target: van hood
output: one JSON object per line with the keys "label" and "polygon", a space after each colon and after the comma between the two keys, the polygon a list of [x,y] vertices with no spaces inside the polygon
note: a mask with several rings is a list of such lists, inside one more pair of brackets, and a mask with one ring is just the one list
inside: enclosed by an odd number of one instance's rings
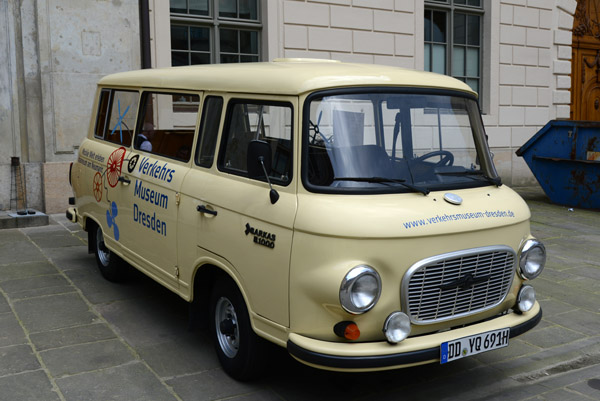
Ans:
{"label": "van hood", "polygon": [[[391,238],[441,235],[482,230],[517,224],[530,219],[531,214],[528,207],[521,197],[508,187],[485,186],[487,187],[433,192],[425,196],[419,193],[384,194],[380,195],[351,195],[300,193],[298,197],[298,210],[294,230],[319,235],[352,238]],[[463,201],[459,204],[453,204],[445,200],[445,194],[455,194]]]}

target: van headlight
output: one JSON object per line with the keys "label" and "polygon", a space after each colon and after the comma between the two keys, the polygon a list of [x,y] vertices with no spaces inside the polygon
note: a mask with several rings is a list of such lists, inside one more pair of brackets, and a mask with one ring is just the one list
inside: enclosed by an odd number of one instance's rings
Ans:
{"label": "van headlight", "polygon": [[521,277],[527,280],[536,278],[543,270],[546,260],[546,253],[544,245],[540,242],[536,240],[530,239],[525,242],[521,248],[519,255],[519,264]]}
{"label": "van headlight", "polygon": [[372,267],[365,265],[360,265],[355,267],[347,273],[342,282],[340,288],[340,302],[342,307],[348,312],[354,314],[361,314],[367,312],[376,305],[381,293],[381,280],[379,274]]}

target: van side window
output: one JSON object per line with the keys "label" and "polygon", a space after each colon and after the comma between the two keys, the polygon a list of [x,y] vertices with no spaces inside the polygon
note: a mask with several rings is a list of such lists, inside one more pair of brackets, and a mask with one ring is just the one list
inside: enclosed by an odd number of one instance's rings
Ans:
{"label": "van side window", "polygon": [[292,105],[282,103],[235,100],[229,103],[219,162],[219,169],[235,174],[247,176],[248,169],[247,164],[248,147],[251,141],[258,140],[268,143],[271,149],[271,170],[269,176],[273,182],[285,185],[291,181],[292,143]]}
{"label": "van side window", "polygon": [[[197,94],[144,92],[142,99],[140,116],[138,122],[136,135],[133,148],[140,150],[186,162],[190,160],[192,146],[195,130],[200,98]],[[174,111],[174,102],[178,99],[184,99],[189,102],[185,113],[178,113]]]}
{"label": "van side window", "polygon": [[[110,90],[103,90],[101,95],[96,127],[96,136],[103,138],[107,141],[127,147],[131,145],[136,116],[137,116],[139,93],[132,91]],[[101,123],[106,120],[106,124]]]}
{"label": "van side window", "polygon": [[94,133],[95,137],[103,139],[104,137],[106,126],[108,112],[108,108],[109,104],[111,91],[109,90],[103,89],[100,94],[100,98],[98,104],[98,110],[96,118],[95,130]]}
{"label": "van side window", "polygon": [[200,166],[210,168],[213,163],[217,139],[223,104],[223,98],[211,96],[206,98],[202,114],[200,138],[196,155],[196,163]]}

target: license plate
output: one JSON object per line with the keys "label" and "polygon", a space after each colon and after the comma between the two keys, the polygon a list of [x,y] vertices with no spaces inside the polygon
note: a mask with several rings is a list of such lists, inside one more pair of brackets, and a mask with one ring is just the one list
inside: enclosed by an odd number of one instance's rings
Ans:
{"label": "license plate", "polygon": [[506,328],[487,332],[447,342],[441,344],[441,359],[440,363],[442,364],[456,360],[488,351],[501,348],[508,346],[510,332],[510,328]]}

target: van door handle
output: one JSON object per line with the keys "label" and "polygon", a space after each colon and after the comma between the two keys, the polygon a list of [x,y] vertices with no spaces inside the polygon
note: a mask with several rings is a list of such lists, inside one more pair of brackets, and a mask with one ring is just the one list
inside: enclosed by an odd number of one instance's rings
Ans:
{"label": "van door handle", "polygon": [[215,216],[217,215],[217,211],[208,209],[205,205],[198,205],[196,209],[197,209],[197,211],[202,213],[209,214]]}
{"label": "van door handle", "polygon": [[131,180],[127,178],[124,176],[119,176],[118,179],[118,181],[123,183],[123,184],[127,185],[131,183]]}

